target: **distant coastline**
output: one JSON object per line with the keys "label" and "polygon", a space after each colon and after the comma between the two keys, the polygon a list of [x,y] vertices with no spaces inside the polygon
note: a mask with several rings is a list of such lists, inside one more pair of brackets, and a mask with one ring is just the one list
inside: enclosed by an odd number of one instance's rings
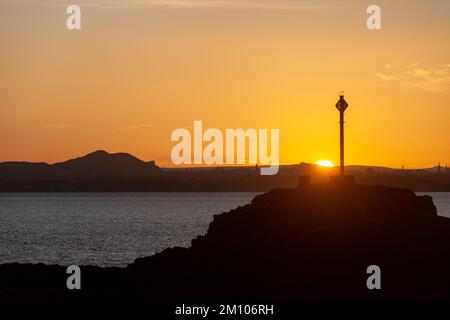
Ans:
{"label": "distant coastline", "polygon": [[[0,163],[0,192],[265,192],[275,188],[288,188],[295,187],[298,183],[299,176],[310,176],[312,182],[327,182],[330,176],[337,174],[337,168],[323,168],[313,164],[305,163],[281,166],[278,174],[274,176],[261,176],[257,167],[223,167],[207,168],[203,167],[185,168],[161,168],[153,161],[146,162],[126,153],[109,153],[105,151],[99,150],[78,158],[54,164],[22,162],[6,162]],[[394,187],[407,188],[417,192],[450,192],[450,171],[436,167],[417,170],[367,166],[346,166],[346,174],[353,175],[358,183],[369,185],[381,185]]]}

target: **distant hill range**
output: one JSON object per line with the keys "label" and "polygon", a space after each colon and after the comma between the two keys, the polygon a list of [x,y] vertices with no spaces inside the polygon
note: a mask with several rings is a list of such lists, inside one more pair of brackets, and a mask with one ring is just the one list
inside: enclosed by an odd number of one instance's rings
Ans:
{"label": "distant hill range", "polygon": [[[328,180],[330,175],[338,174],[337,168],[326,168],[307,163],[281,166],[278,174],[274,176],[261,176],[258,167],[251,166],[241,167],[203,167],[181,168],[159,168],[154,161],[145,162],[127,153],[109,153],[103,150],[99,150],[84,156],[55,164],[23,162],[6,162],[0,163],[0,192],[48,192],[131,191],[175,191],[179,192],[192,191],[245,191],[264,192],[274,188],[285,187],[295,187],[298,182],[298,176],[310,176],[313,182],[323,182]],[[446,192],[450,191],[450,173],[443,167],[440,171],[438,167],[416,170],[406,170],[383,167],[365,166],[346,166],[346,174],[355,175],[357,182],[372,185],[376,184],[390,186],[409,188],[415,191],[441,191]]]}

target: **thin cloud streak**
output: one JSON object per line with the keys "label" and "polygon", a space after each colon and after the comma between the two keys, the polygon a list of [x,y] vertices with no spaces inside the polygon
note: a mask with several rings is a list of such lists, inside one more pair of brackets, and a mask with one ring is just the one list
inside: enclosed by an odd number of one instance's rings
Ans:
{"label": "thin cloud streak", "polygon": [[138,129],[151,128],[156,126],[152,124],[138,124],[136,125],[125,127],[116,128],[116,130],[121,131],[136,130]]}
{"label": "thin cloud streak", "polygon": [[[82,7],[115,8],[184,8],[188,9],[203,8],[220,8],[243,9],[287,10],[304,11],[327,10],[332,9],[336,5],[326,1],[321,2],[315,1],[305,1],[281,0],[191,0],[96,0],[78,0],[76,4]],[[0,0],[0,4],[19,4],[51,6],[65,7],[72,3],[62,1],[52,0]]]}
{"label": "thin cloud streak", "polygon": [[395,77],[393,76],[382,73],[377,73],[376,76],[382,80],[385,81],[390,81],[395,79]]}
{"label": "thin cloud streak", "polygon": [[65,129],[73,127],[73,125],[67,124],[50,124],[48,125],[44,125],[38,126],[38,128],[51,129]]}

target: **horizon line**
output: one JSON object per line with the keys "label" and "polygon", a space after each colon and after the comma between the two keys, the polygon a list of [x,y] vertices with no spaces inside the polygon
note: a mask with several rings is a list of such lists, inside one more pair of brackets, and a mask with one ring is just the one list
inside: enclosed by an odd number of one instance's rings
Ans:
{"label": "horizon line", "polygon": [[[243,164],[214,164],[210,165],[204,164],[191,164],[175,165],[164,162],[160,164],[155,160],[144,160],[128,152],[123,151],[117,152],[110,152],[103,149],[97,149],[97,150],[78,156],[71,157],[61,161],[51,162],[43,161],[11,160],[4,160],[0,161],[0,164],[9,163],[30,163],[39,164],[37,163],[52,165],[76,159],[85,157],[88,155],[98,152],[104,152],[109,155],[120,154],[126,154],[146,163],[154,161],[156,166],[165,169],[203,169],[226,168],[249,168],[258,166],[259,167],[266,167],[272,165],[277,165],[281,167],[296,166],[303,164],[308,164],[317,166],[325,170],[330,170],[339,168],[339,164],[332,167],[326,167],[320,166],[313,162],[307,162],[303,161],[295,162],[283,162],[276,164],[251,164],[247,163]],[[437,167],[440,165],[442,169],[448,168],[448,163],[438,161],[436,165],[426,166],[412,166],[410,167],[406,166],[394,167],[383,165],[361,164],[347,164],[343,167],[365,167],[380,168],[396,170],[419,170],[432,169]]]}

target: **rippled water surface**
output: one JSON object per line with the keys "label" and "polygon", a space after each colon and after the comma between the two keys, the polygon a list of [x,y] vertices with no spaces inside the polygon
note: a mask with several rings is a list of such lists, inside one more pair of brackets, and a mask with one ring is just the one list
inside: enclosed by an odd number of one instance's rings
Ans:
{"label": "rippled water surface", "polygon": [[23,262],[61,264],[91,264],[105,266],[125,266],[138,257],[151,255],[172,246],[189,246],[192,238],[205,233],[214,215],[250,203],[256,193],[4,193],[0,193],[0,263],[13,262]]}

